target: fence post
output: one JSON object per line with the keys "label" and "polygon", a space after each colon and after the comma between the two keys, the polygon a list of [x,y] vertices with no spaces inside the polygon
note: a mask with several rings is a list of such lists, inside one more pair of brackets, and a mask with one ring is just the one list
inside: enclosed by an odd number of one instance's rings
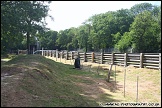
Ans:
{"label": "fence post", "polygon": [[56,50],[54,50],[53,55],[54,59],[56,56]]}
{"label": "fence post", "polygon": [[43,46],[42,48],[42,57],[43,55]]}
{"label": "fence post", "polygon": [[63,52],[61,50],[60,55],[60,59],[63,59]]}
{"label": "fence post", "polygon": [[54,53],[53,55],[54,50],[52,50],[52,57],[54,57]]}
{"label": "fence post", "polygon": [[86,62],[86,52],[84,52],[84,62]]}
{"label": "fence post", "polygon": [[161,53],[159,53],[159,70],[161,70]]}
{"label": "fence post", "polygon": [[62,51],[62,60],[64,57],[64,51]]}
{"label": "fence post", "polygon": [[71,52],[71,61],[73,58],[73,52]]}
{"label": "fence post", "polygon": [[124,62],[125,68],[127,65],[127,55],[129,54],[125,53],[124,56]]}
{"label": "fence post", "polygon": [[58,54],[58,50],[56,48],[56,60],[57,62]]}
{"label": "fence post", "polygon": [[18,50],[18,56],[19,54],[19,48]]}
{"label": "fence post", "polygon": [[114,53],[112,53],[111,62],[111,64],[114,64]]}
{"label": "fence post", "polygon": [[140,68],[143,68],[143,53],[140,53]]}
{"label": "fence post", "polygon": [[94,52],[92,52],[92,64],[94,61]]}
{"label": "fence post", "polygon": [[103,64],[103,51],[101,54],[101,64]]}
{"label": "fence post", "polygon": [[51,49],[50,57],[52,57],[52,51]]}
{"label": "fence post", "polygon": [[53,50],[53,57],[55,57],[55,54],[56,50]]}
{"label": "fence post", "polygon": [[52,58],[52,49],[50,55]]}
{"label": "fence post", "polygon": [[68,60],[68,50],[66,53],[66,60]]}

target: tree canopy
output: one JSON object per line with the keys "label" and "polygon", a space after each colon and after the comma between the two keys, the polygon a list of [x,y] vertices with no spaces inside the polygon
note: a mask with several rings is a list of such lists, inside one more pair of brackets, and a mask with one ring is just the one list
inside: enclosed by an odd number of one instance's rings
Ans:
{"label": "tree canopy", "polygon": [[[2,1],[1,4],[1,46],[1,50],[12,48],[16,48],[20,45],[22,49],[26,43],[30,44],[34,43],[34,38],[31,38],[36,36],[41,44],[41,47],[48,49],[71,50],[75,50],[82,49],[85,51],[100,51],[100,49],[106,50],[112,48],[117,49],[113,51],[123,52],[127,52],[131,48],[135,52],[161,52],[161,6],[155,6],[149,3],[145,3],[137,4],[131,7],[131,9],[122,9],[115,11],[109,11],[105,13],[97,14],[92,16],[83,22],[81,26],[58,31],[48,30],[44,28],[45,24],[42,19],[48,16],[48,9],[49,11],[48,2],[46,6],[43,1],[37,2],[39,1],[27,1],[29,2],[21,1]],[[31,41],[29,43],[29,37]]]}
{"label": "tree canopy", "polygon": [[18,44],[16,43],[20,43],[23,39],[25,36],[27,39],[27,47],[29,53],[30,37],[35,36],[36,33],[41,32],[45,30],[45,25],[46,25],[45,21],[45,17],[48,16],[49,7],[49,3],[51,2],[45,1],[1,1],[1,40],[2,44],[1,45],[1,49],[3,50],[14,47],[17,47]]}

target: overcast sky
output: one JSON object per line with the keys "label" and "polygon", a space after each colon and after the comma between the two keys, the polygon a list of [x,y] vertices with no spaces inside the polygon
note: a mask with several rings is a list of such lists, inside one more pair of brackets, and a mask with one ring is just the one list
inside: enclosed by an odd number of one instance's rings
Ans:
{"label": "overcast sky", "polygon": [[161,1],[52,1],[52,3],[50,5],[50,9],[49,14],[54,17],[54,21],[53,22],[50,18],[46,18],[46,22],[48,23],[47,28],[48,26],[51,30],[58,31],[68,29],[72,27],[78,27],[86,20],[93,15],[107,12],[108,11],[114,11],[119,10],[123,8],[124,9],[129,9],[136,4],[143,3],[145,2],[150,3],[154,5],[161,5]]}

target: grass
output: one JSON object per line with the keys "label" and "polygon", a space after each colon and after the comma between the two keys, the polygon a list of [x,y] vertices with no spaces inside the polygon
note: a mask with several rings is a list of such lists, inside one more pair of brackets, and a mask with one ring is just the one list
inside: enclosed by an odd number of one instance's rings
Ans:
{"label": "grass", "polygon": [[[76,75],[81,74],[83,75],[87,73],[86,72],[80,73],[80,71],[71,69],[71,66],[67,65],[64,65],[60,63],[57,63],[51,60],[41,56],[37,55],[21,55],[16,57],[8,62],[4,63],[2,67],[1,66],[2,72],[3,73],[7,72],[10,74],[19,75],[17,74],[22,73],[24,74],[22,79],[20,79],[18,87],[14,88],[18,93],[16,94],[18,95],[22,95],[20,91],[24,91],[26,93],[24,94],[29,100],[30,98],[30,101],[26,100],[25,104],[21,105],[24,106],[46,106],[44,107],[57,106],[61,107],[68,106],[76,107],[83,106],[83,107],[90,106],[97,106],[98,104],[94,101],[88,99],[80,95],[79,94],[80,89],[72,83],[75,79],[76,82],[82,81],[71,77],[71,73]],[[0,94],[2,95],[1,100],[1,106],[7,106],[6,101],[13,97],[8,95],[10,94],[3,94],[3,92]],[[8,82],[13,80],[12,79],[5,79],[4,82]],[[82,82],[90,83],[92,82],[88,81],[83,80]],[[10,68],[10,72],[6,69],[8,69]],[[6,99],[6,95],[9,97],[7,98]],[[3,86],[1,86],[4,90]]]}
{"label": "grass", "polygon": [[38,55],[21,55],[17,56],[14,56],[10,61],[6,62],[1,65],[1,80],[5,73],[7,73],[13,77],[5,77],[1,82],[1,106],[10,106],[43,107],[84,107],[99,106],[99,103],[116,102],[136,102],[136,92],[137,76],[139,76],[139,82],[138,102],[150,102],[161,103],[161,75],[160,71],[156,70],[148,69],[138,69],[130,67],[126,68],[126,80],[125,97],[123,97],[124,67],[117,67],[116,78],[116,90],[114,84],[114,65],[113,70],[111,74],[111,83],[106,82],[107,72],[100,67],[98,76],[96,71],[97,67],[91,68],[90,73],[88,67],[84,66],[82,70],[71,69],[74,67],[68,64],[59,63],[45,57]]}

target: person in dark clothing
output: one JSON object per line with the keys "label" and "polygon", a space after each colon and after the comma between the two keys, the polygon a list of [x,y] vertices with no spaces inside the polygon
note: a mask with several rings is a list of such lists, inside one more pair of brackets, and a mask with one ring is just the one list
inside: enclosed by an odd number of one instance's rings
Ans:
{"label": "person in dark clothing", "polygon": [[78,56],[75,60],[74,65],[75,68],[79,68],[80,70],[80,58]]}

